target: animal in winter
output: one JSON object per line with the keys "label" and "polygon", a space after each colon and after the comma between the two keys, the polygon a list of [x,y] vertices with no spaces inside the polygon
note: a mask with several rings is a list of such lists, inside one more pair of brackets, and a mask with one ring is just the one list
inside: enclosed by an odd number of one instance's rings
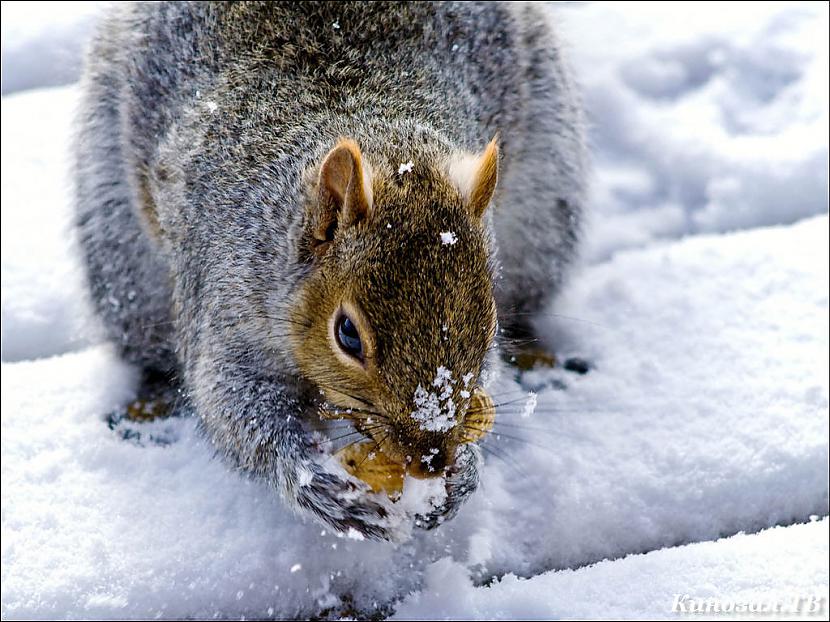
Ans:
{"label": "animal in winter", "polygon": [[[576,256],[585,190],[586,152],[579,98],[544,6],[495,2],[163,2],[116,5],[102,19],[88,51],[74,150],[76,221],[91,299],[109,338],[123,358],[143,372],[138,398],[186,405],[217,452],[231,467],[269,483],[288,505],[339,532],[370,539],[395,540],[417,528],[433,528],[451,518],[476,489],[483,460],[479,444],[493,424],[496,406],[484,386],[494,367],[549,359],[533,326]],[[409,483],[439,491],[425,510],[403,512]],[[350,430],[347,446],[337,449],[333,430]]]}

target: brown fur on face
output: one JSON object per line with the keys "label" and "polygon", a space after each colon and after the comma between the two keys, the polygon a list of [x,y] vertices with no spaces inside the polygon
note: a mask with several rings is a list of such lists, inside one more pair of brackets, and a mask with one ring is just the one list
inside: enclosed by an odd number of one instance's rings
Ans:
{"label": "brown fur on face", "polygon": [[[418,476],[438,475],[453,462],[456,447],[467,440],[462,423],[488,349],[494,337],[496,321],[489,242],[482,221],[481,192],[473,187],[474,207],[443,170],[416,161],[410,172],[398,173],[396,162],[366,162],[354,143],[343,141],[323,159],[316,186],[309,193],[306,236],[313,267],[295,300],[292,342],[295,358],[304,376],[322,390],[331,406],[350,408],[358,429],[374,440],[385,454],[408,465],[411,473]],[[430,429],[411,416],[417,408],[414,398],[419,387],[430,393],[442,392],[433,384],[441,367],[452,372],[451,399],[455,407],[455,426],[450,429]],[[358,328],[364,353],[362,362],[339,350],[333,335],[335,316],[343,310]],[[495,185],[494,172],[497,151],[493,142],[480,163],[491,195]],[[365,198],[353,195],[360,178],[344,179],[343,166],[349,171],[373,170]],[[342,227],[343,204],[330,197],[351,196],[350,202],[367,206],[359,219],[349,218]],[[319,222],[336,222],[322,240]],[[444,243],[441,233],[452,232],[455,243]]]}

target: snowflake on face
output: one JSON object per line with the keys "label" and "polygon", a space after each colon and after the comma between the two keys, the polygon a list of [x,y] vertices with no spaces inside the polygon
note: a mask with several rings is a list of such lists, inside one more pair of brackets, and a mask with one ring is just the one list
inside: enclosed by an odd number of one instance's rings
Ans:
{"label": "snowflake on face", "polygon": [[412,399],[417,409],[410,414],[414,420],[420,423],[420,429],[428,431],[446,432],[452,429],[456,424],[456,406],[452,398],[453,386],[455,382],[452,378],[452,371],[441,365],[437,370],[437,374],[432,384],[433,390],[427,390],[419,384]]}
{"label": "snowflake on face", "polygon": [[457,236],[454,232],[450,231],[442,232],[440,234],[441,241],[443,245],[452,245],[456,244],[457,240]]}

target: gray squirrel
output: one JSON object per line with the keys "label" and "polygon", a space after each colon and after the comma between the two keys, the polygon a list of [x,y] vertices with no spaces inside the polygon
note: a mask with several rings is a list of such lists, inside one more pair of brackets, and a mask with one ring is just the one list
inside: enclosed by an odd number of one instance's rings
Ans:
{"label": "gray squirrel", "polygon": [[307,511],[339,532],[353,531],[372,539],[396,539],[392,505],[347,473],[325,469],[310,422],[331,411],[350,419],[361,436],[414,477],[444,477],[447,498],[431,512],[414,519],[422,527],[433,527],[453,516],[477,486],[480,457],[471,421],[493,406],[480,383],[498,348],[534,341],[533,319],[559,286],[576,253],[585,192],[586,154],[581,103],[542,5],[492,2],[291,2],[164,2],[117,5],[102,19],[88,53],[74,154],[77,222],[91,299],[120,355],[152,379],[185,395],[212,445],[232,466],[271,483],[291,507]]}

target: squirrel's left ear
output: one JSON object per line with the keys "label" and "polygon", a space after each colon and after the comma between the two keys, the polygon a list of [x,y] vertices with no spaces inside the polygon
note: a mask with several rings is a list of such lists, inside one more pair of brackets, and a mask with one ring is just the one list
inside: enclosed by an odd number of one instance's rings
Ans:
{"label": "squirrel's left ear", "polygon": [[368,217],[371,209],[373,199],[370,167],[363,157],[359,146],[352,139],[341,139],[337,144],[324,158],[320,168],[317,199],[312,208],[312,233],[316,244],[324,244],[332,241],[336,229],[351,226]]}
{"label": "squirrel's left ear", "polygon": [[474,217],[479,218],[484,214],[494,194],[498,177],[498,171],[499,149],[497,144],[498,134],[490,142],[482,153],[478,155],[464,155],[451,159],[448,165],[448,175],[451,181],[457,188],[471,213]]}

